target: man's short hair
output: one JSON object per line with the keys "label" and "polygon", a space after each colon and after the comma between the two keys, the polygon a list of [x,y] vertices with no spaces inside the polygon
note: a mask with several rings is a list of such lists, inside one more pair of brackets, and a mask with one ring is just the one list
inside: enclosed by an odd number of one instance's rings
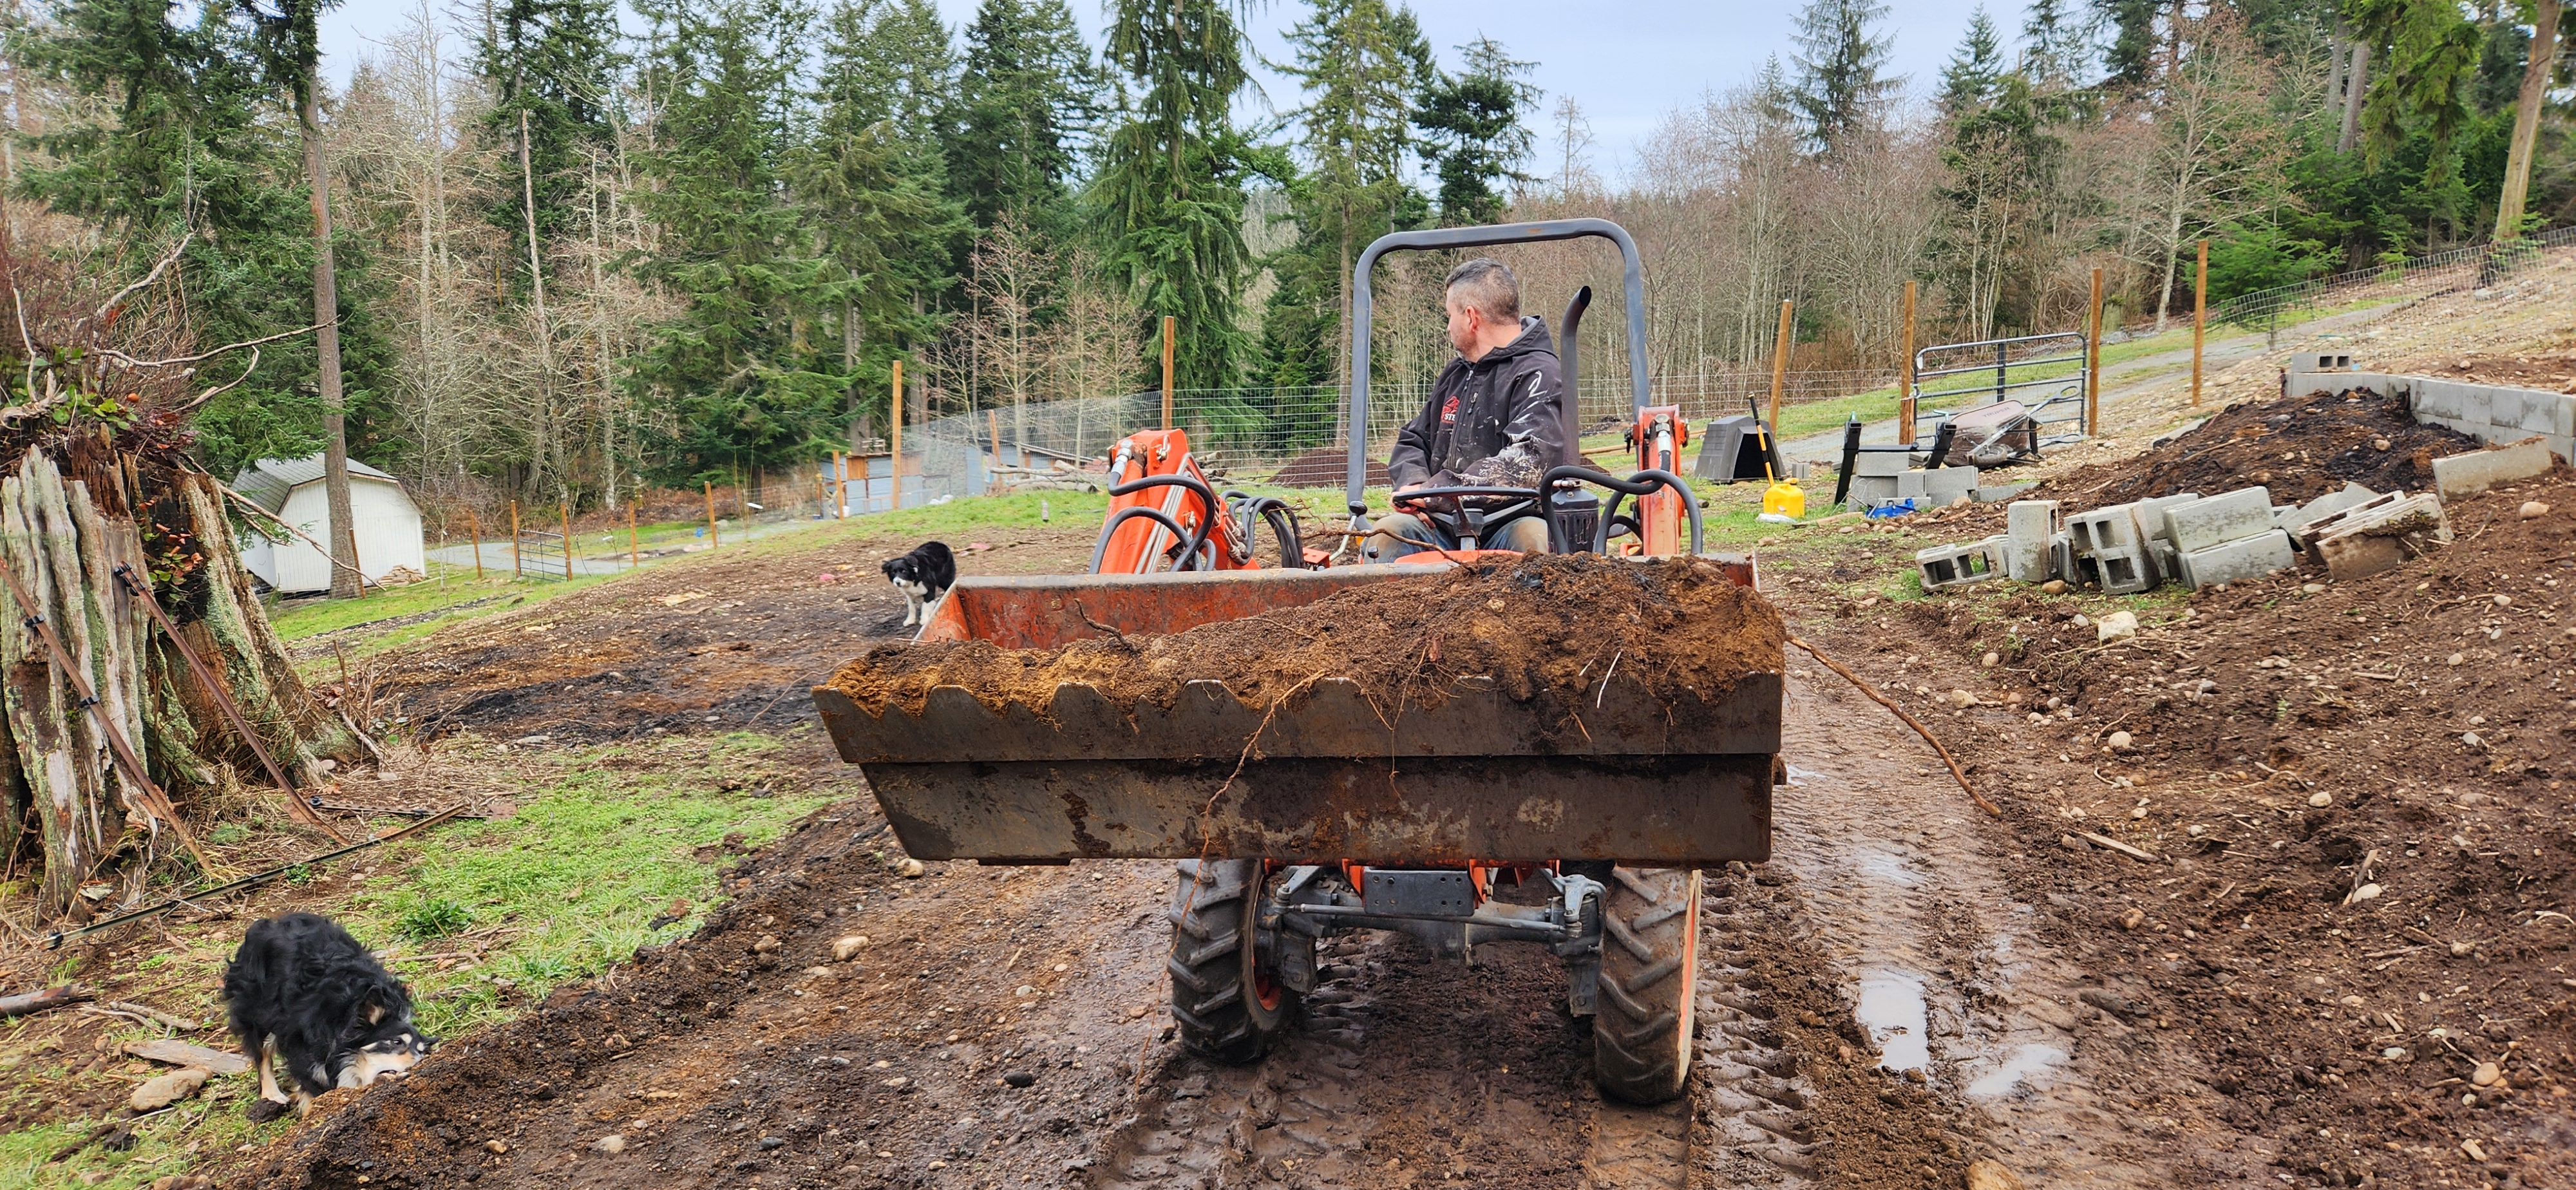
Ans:
{"label": "man's short hair", "polygon": [[1456,294],[1462,303],[1499,322],[1516,321],[1520,315],[1520,295],[1516,277],[1504,263],[1490,258],[1477,258],[1459,264],[1447,274],[1445,290]]}

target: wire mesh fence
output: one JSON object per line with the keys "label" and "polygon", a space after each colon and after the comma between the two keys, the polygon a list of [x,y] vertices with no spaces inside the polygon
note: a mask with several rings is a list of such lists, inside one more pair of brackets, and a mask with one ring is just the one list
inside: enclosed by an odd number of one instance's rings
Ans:
{"label": "wire mesh fence", "polygon": [[[887,458],[864,481],[845,473],[853,514],[984,493],[1104,459],[1120,437],[1163,424],[1163,394],[1147,390],[1112,396],[1044,399],[935,417],[907,429],[899,500]],[[1337,485],[1352,431],[1347,385],[1179,389],[1172,394],[1172,423],[1190,432],[1194,452],[1235,482],[1268,481],[1290,466],[1305,483]],[[2556,228],[2502,245],[2474,245],[2239,295],[2211,308],[2209,323],[2257,330],[2334,308],[2493,284],[2556,250],[2576,244],[2576,226]],[[1677,405],[1694,425],[1767,405],[1774,383],[1769,366],[1713,362],[1698,371],[1651,378],[1649,403]],[[2081,392],[2084,368],[2080,335],[2030,337],[2030,352],[2012,349],[2007,387],[2029,386],[2039,400]],[[1578,425],[1589,446],[1625,430],[1632,397],[1624,361],[1613,356],[1578,381]],[[1894,367],[1788,371],[1781,378],[1782,403],[1794,407],[1878,392],[1892,399],[1899,375]],[[1371,385],[1364,426],[1368,455],[1382,462],[1402,426],[1425,409],[1431,377]],[[1924,412],[1968,405],[1994,395],[1993,361],[1928,360],[1917,389]]]}
{"label": "wire mesh fence", "polygon": [[[934,418],[906,431],[906,503],[979,492],[1010,474],[1102,459],[1125,435],[1162,425],[1162,394],[1156,389],[1110,397],[1044,400]],[[1322,452],[1348,452],[1352,407],[1345,385],[1175,390],[1172,403],[1172,424],[1189,432],[1194,452],[1237,480],[1268,480],[1286,466]],[[1768,400],[1773,383],[1769,369],[1747,367],[1656,378],[1649,385],[1650,403],[1680,405],[1684,417],[1694,423],[1745,411]],[[1402,427],[1425,409],[1432,389],[1428,380],[1370,386],[1366,405],[1365,440],[1370,457],[1383,460]],[[1585,376],[1578,381],[1578,429],[1587,439],[1622,433],[1630,421],[1631,387],[1625,375]],[[1825,401],[1895,384],[1893,369],[1852,369],[1788,372],[1781,383],[1785,405]],[[882,508],[892,495],[890,482],[878,476],[867,494]],[[1300,465],[1299,475],[1318,470]]]}
{"label": "wire mesh fence", "polygon": [[2576,244],[2576,225],[2551,228],[2513,241],[2475,244],[2241,294],[2216,304],[2209,310],[2208,322],[2262,330],[2302,312],[2321,311],[2383,299],[2414,297],[2491,285],[2539,261],[2546,252]]}

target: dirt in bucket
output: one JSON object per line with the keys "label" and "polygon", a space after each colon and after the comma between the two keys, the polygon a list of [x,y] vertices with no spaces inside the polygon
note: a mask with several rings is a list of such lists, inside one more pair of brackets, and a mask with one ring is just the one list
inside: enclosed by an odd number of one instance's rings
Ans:
{"label": "dirt in bucket", "polygon": [[1708,562],[1689,559],[1635,561],[1590,555],[1482,559],[1415,578],[1367,584],[1297,607],[1167,634],[1095,637],[1050,650],[1004,650],[984,641],[880,644],[840,670],[830,683],[874,714],[891,703],[916,712],[934,686],[962,686],[991,706],[1014,702],[1044,709],[1062,683],[1089,684],[1118,706],[1147,701],[1168,707],[1192,680],[1219,680],[1248,705],[1266,705],[1325,677],[1353,679],[1380,708],[1438,706],[1456,679],[1485,675],[1516,700],[1573,696],[1617,671],[1659,689],[1723,692],[1747,674],[1780,671],[1785,630],[1775,609]]}

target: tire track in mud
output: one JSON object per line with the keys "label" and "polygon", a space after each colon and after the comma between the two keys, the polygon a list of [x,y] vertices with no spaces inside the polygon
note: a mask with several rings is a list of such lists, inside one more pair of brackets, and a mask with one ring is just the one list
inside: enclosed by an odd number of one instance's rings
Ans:
{"label": "tire track in mud", "polygon": [[2144,1001],[2143,990],[2107,985],[2044,938],[2048,912],[2018,898],[2005,875],[2008,860],[2024,860],[2007,828],[1977,815],[1925,747],[1882,711],[1838,687],[1792,677],[1783,750],[1795,783],[1777,797],[1773,867],[1799,903],[1791,928],[1836,973],[1844,994],[1840,1022],[1857,1025],[1888,1067],[1919,1072],[1923,1084],[1963,1112],[1975,1155],[1992,1154],[2033,1183],[2150,1188],[2216,1177],[2261,1176],[2262,1157],[2205,1109],[2209,1093],[2195,1057],[2162,1037],[2153,1018],[2127,1020],[2086,1000]]}
{"label": "tire track in mud", "polygon": [[1489,947],[1473,969],[1431,956],[1400,935],[1361,934],[1325,940],[1318,987],[1262,1062],[1236,1068],[1211,1063],[1173,1048],[1145,1075],[1131,1114],[1097,1149],[1087,1184],[1100,1190],[1159,1187],[1223,1190],[1297,1186],[1392,1187],[1453,1180],[1492,1185],[1511,1180],[1598,1190],[1683,1190],[1690,1187],[1810,1185],[1820,1157],[1808,1107],[1817,1093],[1794,1040],[1779,1030],[1759,966],[1778,967],[1774,894],[1740,871],[1709,871],[1702,905],[1693,1066],[1687,1093],[1673,1103],[1643,1108],[1606,1100],[1592,1087],[1590,1027],[1563,1012],[1564,970],[1538,948]]}

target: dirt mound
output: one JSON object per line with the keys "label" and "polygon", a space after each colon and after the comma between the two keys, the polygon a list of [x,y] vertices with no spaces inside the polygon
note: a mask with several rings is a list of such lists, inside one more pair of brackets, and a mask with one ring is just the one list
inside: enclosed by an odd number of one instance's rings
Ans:
{"label": "dirt mound", "polygon": [[1477,562],[1411,580],[1368,584],[1298,607],[1163,635],[1085,639],[1055,650],[1004,650],[982,641],[878,645],[834,675],[833,685],[874,713],[893,702],[916,711],[935,685],[961,685],[989,703],[1047,706],[1061,683],[1089,683],[1117,706],[1149,700],[1168,707],[1190,680],[1220,680],[1249,705],[1268,703],[1325,676],[1353,678],[1378,706],[1437,706],[1452,678],[1487,674],[1511,697],[1524,702],[1547,693],[1568,699],[1624,661],[1632,676],[1665,689],[1728,690],[1745,674],[1780,670],[1785,629],[1769,604],[1704,561],[1678,559],[1638,563],[1590,555],[1534,556]]}
{"label": "dirt mound", "polygon": [[[1343,488],[1347,483],[1349,450],[1345,447],[1321,446],[1307,451],[1289,462],[1271,476],[1270,482],[1284,487]],[[1392,486],[1391,477],[1384,463],[1372,459],[1367,466],[1367,486],[1376,487]]]}
{"label": "dirt mound", "polygon": [[2136,457],[2082,467],[2049,483],[2049,493],[2075,511],[2189,491],[2211,495],[2252,485],[2266,486],[2275,504],[2303,503],[2355,481],[2378,492],[2429,490],[2432,459],[2480,448],[2478,440],[2440,426],[2416,423],[2400,399],[2357,391],[2232,404],[2192,431]]}
{"label": "dirt mound", "polygon": [[[2107,947],[2103,978],[2139,980],[2149,997],[2133,1017],[2189,1031],[2200,1041],[2230,1125],[2286,1139],[2280,1166],[2334,1184],[2428,1185],[2464,1136],[2521,1163],[2551,1149],[2548,1119],[2564,1121],[2576,1034],[2566,983],[2576,932],[2560,915],[2576,895],[2576,839],[2568,830],[2576,741],[2563,675],[2576,653],[2567,625],[2576,606],[2576,487],[2564,472],[2449,505],[2459,540],[2431,556],[2367,579],[2307,586],[2317,575],[2286,574],[2192,597],[2190,619],[2157,617],[2139,637],[2106,648],[2070,619],[2087,604],[2022,590],[1916,605],[1913,628],[1956,634],[1963,671],[1990,649],[2004,660],[1983,677],[2030,685],[2071,719],[1949,736],[1974,771],[2024,808],[2023,837],[2055,853],[2061,836],[2089,829],[2165,858],[2146,868],[2102,851],[2061,858],[2078,876],[2042,887]],[[2564,1184],[2537,1163],[2519,1166],[2524,1184]],[[2536,498],[2554,511],[2526,521],[2518,506]],[[2327,1133],[2372,1140],[2358,1150]]]}

